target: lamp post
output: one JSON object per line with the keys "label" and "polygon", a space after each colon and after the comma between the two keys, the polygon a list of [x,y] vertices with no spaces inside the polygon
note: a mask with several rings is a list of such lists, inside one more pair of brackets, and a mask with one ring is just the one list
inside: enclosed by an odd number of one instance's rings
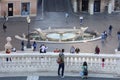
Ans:
{"label": "lamp post", "polygon": [[28,37],[27,48],[31,48],[30,39],[30,32],[29,34],[30,28],[30,23],[31,21],[30,16],[27,16],[26,20],[27,18],[28,28]]}

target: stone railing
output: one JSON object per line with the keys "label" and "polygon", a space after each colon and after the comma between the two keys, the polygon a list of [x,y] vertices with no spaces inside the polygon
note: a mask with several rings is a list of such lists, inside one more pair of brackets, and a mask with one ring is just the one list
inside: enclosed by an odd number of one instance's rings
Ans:
{"label": "stone railing", "polygon": [[[56,62],[58,55],[58,53],[49,52],[45,53],[34,52],[30,51],[32,52],[27,53],[29,52],[17,52],[9,54],[3,54],[1,51],[0,60],[0,72],[16,72],[33,71],[57,71],[58,65]],[[81,67],[83,62],[86,61],[88,64],[88,68],[89,72],[92,72],[107,73],[120,74],[119,71],[120,73],[120,55],[118,54],[99,54],[87,53],[83,53],[75,54],[65,53],[65,71],[79,71],[77,72],[81,71]],[[104,62],[102,61],[103,57],[105,61]],[[5,60],[9,59],[8,60],[8,61]]]}

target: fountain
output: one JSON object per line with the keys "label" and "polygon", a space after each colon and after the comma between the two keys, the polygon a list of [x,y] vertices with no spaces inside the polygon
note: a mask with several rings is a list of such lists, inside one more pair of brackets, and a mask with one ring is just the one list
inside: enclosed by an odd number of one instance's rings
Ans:
{"label": "fountain", "polygon": [[[84,42],[96,40],[101,38],[100,37],[98,33],[94,31],[90,31],[86,30],[89,28],[87,27],[80,27],[80,29],[78,29],[75,27],[74,27],[70,29],[64,29],[66,28],[62,29],[51,29],[51,27],[47,28],[49,29],[43,30],[39,28],[36,28],[35,31],[34,31],[30,33],[30,37],[31,41],[34,40],[38,41],[39,43],[40,41],[47,42],[56,42],[54,43],[58,42],[56,43],[60,42],[64,43],[71,42]],[[27,36],[26,34],[26,38],[27,40]],[[18,36],[15,37],[18,38]],[[21,39],[20,37],[19,39]]]}

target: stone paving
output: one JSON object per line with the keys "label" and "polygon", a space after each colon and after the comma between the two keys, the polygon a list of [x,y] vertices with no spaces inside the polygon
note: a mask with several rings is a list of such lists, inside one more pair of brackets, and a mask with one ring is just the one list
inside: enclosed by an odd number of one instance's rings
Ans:
{"label": "stone paving", "polygon": [[[96,14],[92,16],[88,14],[81,14],[84,18],[84,23],[83,21],[84,26],[88,26],[90,31],[95,30],[96,30],[100,33],[104,31],[104,30],[108,30],[109,25],[112,24],[113,26],[113,30],[112,37],[108,37],[108,38],[104,46],[102,44],[101,46],[101,41],[99,40],[92,42],[81,43],[67,44],[59,44],[45,43],[49,48],[48,47],[48,51],[52,51],[57,47],[61,49],[61,48],[65,48],[65,51],[68,52],[69,52],[70,47],[73,45],[76,47],[78,47],[82,50],[80,51],[85,53],[94,52],[95,45],[99,45],[101,50],[101,55],[102,53],[115,54],[114,49],[118,47],[117,35],[116,34],[120,27],[119,28],[120,22],[119,24],[120,18],[119,19],[120,15],[115,13],[110,15],[102,14]],[[30,18],[32,19],[30,26],[30,31],[33,31],[34,29],[35,28],[48,29],[49,26],[51,26],[51,28],[73,28],[75,25],[77,29],[78,28],[81,27],[79,23],[79,17],[78,15],[70,14],[69,18],[68,19],[68,25],[65,21],[65,19],[64,17],[65,13],[60,13],[62,12],[57,13],[49,12],[44,14],[44,21],[43,19],[42,21],[40,16]],[[12,38],[12,44],[14,48],[15,46],[17,50],[20,50],[21,46],[20,43],[21,41],[16,39],[14,36],[17,34],[18,35],[22,35],[23,33],[27,34],[27,30],[28,26],[26,22],[26,18],[24,17],[20,18],[9,18],[8,22],[6,23],[7,27],[7,31],[5,33],[2,28],[3,22],[4,22],[2,18],[0,20],[0,27],[1,25],[0,34],[0,51],[2,51],[4,50],[4,46],[6,42],[6,38],[7,36],[11,36]],[[27,80],[27,77],[0,77],[0,80]],[[55,76],[51,77],[45,77],[41,76],[40,78],[39,76],[39,80],[61,80],[61,79]],[[114,78],[115,79],[109,78],[96,78],[90,77],[89,80],[120,80],[117,78],[118,79]],[[81,80],[81,78],[79,77],[68,77],[66,76],[63,80]],[[38,43],[37,48],[38,52],[39,50],[39,46],[43,43]]]}
{"label": "stone paving", "polygon": [[[97,13],[94,15],[90,15],[86,13],[85,14],[81,14],[79,15],[84,17],[84,18],[83,22],[84,26],[88,26],[89,27],[88,30],[92,31],[96,31],[100,33],[107,29],[108,32],[108,28],[110,24],[113,25],[113,29],[112,36],[109,36],[104,46],[103,44],[102,46],[101,41],[102,40],[98,40],[93,42],[79,43],[63,44],[59,44],[45,43],[49,48],[48,47],[48,51],[53,51],[56,47],[62,49],[60,48],[64,48],[66,52],[69,52],[71,46],[74,45],[75,47],[79,47],[82,53],[94,53],[94,49],[97,44],[100,48],[102,53],[114,54],[115,53],[114,49],[118,47],[117,35],[117,31],[120,29],[119,24],[120,26],[119,20],[120,22],[120,14],[116,13],[110,14],[112,15],[104,14],[105,13],[101,14]],[[49,25],[52,28],[74,28],[72,27],[76,26],[76,28],[80,28],[81,26],[79,22],[79,16],[74,14],[69,14],[68,21],[68,23],[65,22],[65,13],[63,12],[46,12],[48,13],[44,13],[44,18],[45,19],[41,20],[41,16],[33,17],[31,17],[31,21],[32,20],[30,24],[30,31],[33,31],[34,29],[35,28],[48,29]],[[19,18],[19,17],[17,18],[9,18],[8,22],[6,22],[7,27],[7,31],[5,32],[3,31],[2,26],[4,21],[3,18],[0,18],[0,27],[1,25],[0,34],[0,46],[1,44],[0,49],[1,51],[4,50],[4,46],[6,42],[6,38],[7,36],[11,36],[12,38],[12,44],[14,48],[15,46],[17,50],[20,50],[21,46],[20,43],[21,41],[16,39],[14,36],[17,34],[18,35],[22,35],[23,33],[27,34],[28,25],[26,21],[26,17]],[[39,46],[43,43],[38,43],[37,48],[38,52],[39,50]]]}
{"label": "stone paving", "polygon": [[[78,77],[72,77],[68,76],[64,78],[60,78],[56,76],[40,76],[38,77],[40,78],[36,79],[31,78],[33,79],[27,79],[27,76],[23,76],[25,77],[22,76],[20,77],[0,77],[0,80],[84,80],[82,78]],[[120,80],[117,78],[98,78],[100,77],[96,78],[90,77],[87,79],[85,80]]]}

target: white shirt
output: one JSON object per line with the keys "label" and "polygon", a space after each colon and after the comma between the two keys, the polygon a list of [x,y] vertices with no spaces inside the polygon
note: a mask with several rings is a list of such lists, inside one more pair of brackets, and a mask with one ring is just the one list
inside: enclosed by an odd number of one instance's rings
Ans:
{"label": "white shirt", "polygon": [[42,53],[43,52],[47,49],[49,48],[45,46],[41,46],[42,51],[41,49]]}
{"label": "white shirt", "polygon": [[80,15],[80,19],[83,19],[82,15],[81,17]]}

